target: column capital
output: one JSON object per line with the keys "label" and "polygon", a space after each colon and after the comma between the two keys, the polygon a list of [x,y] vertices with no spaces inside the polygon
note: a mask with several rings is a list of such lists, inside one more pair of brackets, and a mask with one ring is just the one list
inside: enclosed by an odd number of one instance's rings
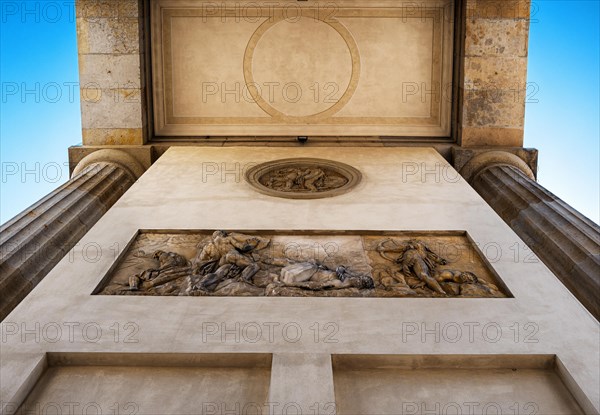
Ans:
{"label": "column capital", "polygon": [[466,181],[472,184],[479,174],[494,166],[511,166],[516,168],[533,181],[536,181],[535,175],[533,171],[525,161],[516,155],[505,151],[495,150],[493,151],[486,151],[475,155],[460,169],[459,173],[464,177]]}
{"label": "column capital", "polygon": [[145,171],[145,168],[133,157],[124,151],[115,149],[101,149],[89,154],[79,161],[72,173],[72,177],[74,177],[93,165],[99,163],[106,163],[115,165],[121,168],[135,181],[141,177]]}

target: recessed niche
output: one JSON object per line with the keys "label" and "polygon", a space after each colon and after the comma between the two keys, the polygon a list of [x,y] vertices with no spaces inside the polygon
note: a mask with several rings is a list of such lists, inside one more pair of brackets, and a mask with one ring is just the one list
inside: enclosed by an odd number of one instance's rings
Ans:
{"label": "recessed niche", "polygon": [[199,355],[139,354],[81,353],[49,355],[49,366],[18,410],[9,412],[17,408],[7,408],[7,413],[70,414],[80,413],[113,414],[147,414],[240,413],[266,413],[271,366],[271,354],[213,354]]}
{"label": "recessed niche", "polygon": [[549,355],[487,356],[483,355],[467,356],[333,355],[334,383],[338,415],[361,414],[365,415],[430,414],[562,414],[566,415],[583,414],[578,404],[555,370],[554,357]]}

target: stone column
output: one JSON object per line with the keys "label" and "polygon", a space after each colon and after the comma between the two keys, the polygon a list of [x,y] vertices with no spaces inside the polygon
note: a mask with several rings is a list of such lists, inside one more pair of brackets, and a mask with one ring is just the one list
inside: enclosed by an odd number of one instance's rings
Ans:
{"label": "stone column", "polygon": [[137,161],[122,151],[114,150],[99,150],[81,160],[69,181],[0,227],[0,316],[0,320],[4,319],[19,303],[47,274],[145,171]]}
{"label": "stone column", "polygon": [[462,168],[461,173],[473,187],[593,315],[600,321],[600,227],[584,216],[536,182],[528,165],[515,155],[499,151],[491,151],[476,156]]}

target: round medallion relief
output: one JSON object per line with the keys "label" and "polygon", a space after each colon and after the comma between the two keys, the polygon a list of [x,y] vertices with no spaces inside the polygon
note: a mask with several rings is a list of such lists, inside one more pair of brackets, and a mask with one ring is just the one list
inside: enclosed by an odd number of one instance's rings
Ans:
{"label": "round medallion relief", "polygon": [[249,184],[261,193],[276,197],[295,199],[313,199],[331,197],[346,193],[359,184],[362,178],[361,172],[351,166],[331,160],[308,158],[295,158],[293,159],[283,159],[264,163],[253,167],[246,172],[245,178]]}

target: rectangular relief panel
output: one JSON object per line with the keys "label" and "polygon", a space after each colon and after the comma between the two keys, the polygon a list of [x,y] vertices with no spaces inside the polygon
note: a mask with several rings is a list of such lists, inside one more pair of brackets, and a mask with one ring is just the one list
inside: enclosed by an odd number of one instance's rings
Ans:
{"label": "rectangular relief panel", "polygon": [[280,0],[271,2],[158,0],[152,3],[152,50],[155,130],[158,136],[287,136],[309,135],[326,136],[373,136],[448,137],[450,133],[453,47],[454,0],[422,0],[418,2],[346,0],[330,2]]}
{"label": "rectangular relief panel", "polygon": [[227,296],[360,297],[507,298],[510,293],[465,232],[414,232],[266,231],[256,232],[204,231],[141,231],[97,288],[95,294],[112,295]]}

